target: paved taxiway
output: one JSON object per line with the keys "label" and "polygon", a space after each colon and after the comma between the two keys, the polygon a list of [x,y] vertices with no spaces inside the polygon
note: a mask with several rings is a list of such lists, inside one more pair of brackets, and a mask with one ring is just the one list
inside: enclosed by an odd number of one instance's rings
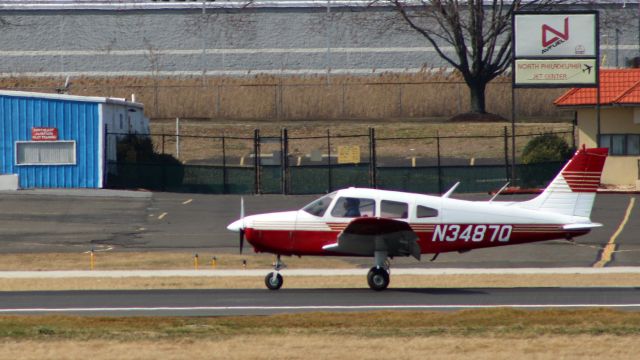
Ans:
{"label": "paved taxiway", "polygon": [[[240,195],[214,195],[92,190],[84,191],[34,191],[0,192],[0,252],[9,253],[52,252],[83,252],[94,248],[101,251],[182,251],[206,254],[237,253],[237,235],[226,230],[226,225],[236,219],[239,213]],[[441,254],[435,262],[428,262],[428,255],[420,262],[413,259],[395,258],[393,267],[459,268],[568,267],[591,267],[600,260],[603,250],[616,232],[621,229],[613,245],[613,256],[606,266],[640,266],[640,218],[637,214],[640,203],[640,195],[628,194],[598,194],[592,216],[593,221],[603,223],[604,227],[594,229],[590,234],[577,238],[575,242],[560,240],[506,247],[475,250],[465,254],[451,253]],[[265,212],[296,209],[313,200],[316,196],[261,195],[244,197],[247,215]],[[487,200],[491,196],[484,194],[454,194],[454,197],[475,200]],[[632,198],[637,198],[627,223],[620,227]],[[500,196],[500,201],[521,201],[531,196]],[[371,265],[371,259],[351,259],[356,265],[367,267]]]}
{"label": "paved taxiway", "polygon": [[[18,191],[13,193],[0,193],[0,252],[9,253],[52,252],[83,252],[93,248],[103,251],[193,251],[203,254],[237,253],[237,235],[226,231],[226,225],[238,217],[240,196],[160,193],[94,191],[78,192]],[[640,290],[635,288],[538,288],[478,289],[391,289],[378,293],[365,289],[321,289],[315,290],[283,289],[277,292],[262,290],[188,290],[0,292],[0,314],[62,313],[101,315],[230,315],[287,313],[306,311],[341,311],[423,309],[439,310],[503,306],[527,308],[562,307],[609,307],[634,310],[640,310]],[[632,199],[640,196],[631,194],[599,194],[591,218],[606,225],[573,242],[556,241],[478,250],[463,254],[442,254],[436,262],[394,259],[393,267],[456,268],[526,268],[591,267],[602,257],[603,249],[614,239],[612,258],[606,266],[640,266],[640,218],[633,207],[628,222],[621,226]],[[247,214],[299,208],[316,197],[266,195],[245,197]],[[350,259],[361,268],[370,267],[370,259]],[[459,195],[461,199],[487,200],[488,195]],[[508,196],[501,199],[507,201],[525,200],[526,196]]]}
{"label": "paved taxiway", "polygon": [[161,290],[139,291],[62,291],[40,292],[0,292],[0,314],[66,314],[128,316],[210,316],[235,315],[263,315],[283,313],[332,311],[405,310],[452,310],[503,307],[528,308],[538,309],[547,308],[569,308],[602,307],[640,311],[640,288],[475,288],[453,289],[391,289],[381,292],[374,292],[368,289],[283,289],[276,292],[267,290]]}

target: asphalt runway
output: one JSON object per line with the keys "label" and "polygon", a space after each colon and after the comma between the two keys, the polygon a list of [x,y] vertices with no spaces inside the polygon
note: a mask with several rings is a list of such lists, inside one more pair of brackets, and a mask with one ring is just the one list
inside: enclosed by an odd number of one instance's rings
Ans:
{"label": "asphalt runway", "polygon": [[0,314],[65,314],[101,316],[216,316],[243,315],[267,315],[288,313],[390,310],[451,310],[508,307],[528,309],[604,307],[637,311],[640,307],[640,288],[477,288],[455,289],[390,289],[380,292],[364,289],[318,289],[314,290],[284,289],[278,291],[260,290],[157,290],[135,291],[62,291],[40,292],[0,292]]}
{"label": "asphalt runway", "polygon": [[[237,253],[237,235],[226,230],[227,225],[240,216],[240,195],[214,195],[93,190],[83,191],[36,191],[0,192],[0,253],[58,252],[82,252],[94,249],[101,251],[182,251],[203,254]],[[560,240],[514,246],[475,250],[464,254],[442,253],[435,262],[428,262],[428,255],[421,262],[407,258],[395,258],[392,267],[424,267],[428,268],[451,267],[478,268],[549,267],[590,267],[599,260],[603,249],[620,228],[631,198],[637,198],[628,221],[616,237],[612,261],[606,266],[640,266],[640,217],[637,216],[640,196],[632,194],[598,194],[591,220],[603,223],[604,227],[595,229],[588,235],[577,238],[575,242]],[[247,215],[266,212],[297,209],[316,198],[312,195],[306,196],[261,195],[257,196],[244,196]],[[458,194],[453,197],[475,200],[486,200],[491,197],[486,194]],[[524,195],[511,195],[498,198],[505,201],[520,201],[532,197]],[[354,258],[349,260],[362,267],[371,267],[371,259]]]}

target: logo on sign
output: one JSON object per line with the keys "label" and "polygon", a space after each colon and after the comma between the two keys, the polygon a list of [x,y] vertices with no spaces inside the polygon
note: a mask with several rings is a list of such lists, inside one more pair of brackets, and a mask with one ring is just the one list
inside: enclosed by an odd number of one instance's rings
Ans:
{"label": "logo on sign", "polygon": [[565,16],[564,23],[564,28],[562,32],[546,24],[542,24],[542,54],[546,53],[553,48],[563,43],[569,39],[569,18]]}
{"label": "logo on sign", "polygon": [[58,128],[37,127],[33,127],[32,130],[32,141],[58,141]]}

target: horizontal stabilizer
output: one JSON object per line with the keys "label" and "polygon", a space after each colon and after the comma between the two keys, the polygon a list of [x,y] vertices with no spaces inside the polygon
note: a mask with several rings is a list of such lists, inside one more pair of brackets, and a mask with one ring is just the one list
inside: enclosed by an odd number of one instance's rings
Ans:
{"label": "horizontal stabilizer", "polygon": [[564,225],[563,228],[565,230],[586,230],[603,226],[603,224],[599,223],[575,223],[577,224],[572,224]]}

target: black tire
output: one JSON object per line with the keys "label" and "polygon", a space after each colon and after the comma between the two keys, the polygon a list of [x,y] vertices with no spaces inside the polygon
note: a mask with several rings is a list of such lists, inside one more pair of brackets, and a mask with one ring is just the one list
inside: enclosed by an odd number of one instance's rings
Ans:
{"label": "black tire", "polygon": [[265,284],[268,289],[273,290],[277,290],[281,288],[283,284],[283,278],[279,273],[277,273],[274,279],[274,273],[272,272],[268,274],[267,274],[265,278]]}
{"label": "black tire", "polygon": [[388,272],[385,269],[373,267],[375,268],[371,268],[367,276],[368,285],[372,290],[379,291],[385,290],[389,285],[390,280]]}

